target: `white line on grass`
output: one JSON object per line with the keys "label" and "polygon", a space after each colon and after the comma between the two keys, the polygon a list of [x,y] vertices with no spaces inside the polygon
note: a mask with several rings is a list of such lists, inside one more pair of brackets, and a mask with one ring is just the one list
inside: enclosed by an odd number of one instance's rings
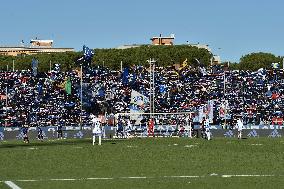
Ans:
{"label": "white line on grass", "polygon": [[201,176],[164,176],[164,178],[198,178]]}
{"label": "white line on grass", "polygon": [[184,147],[188,148],[197,147],[197,145],[185,145]]}
{"label": "white line on grass", "polygon": [[23,182],[35,182],[40,180],[18,180],[16,181]]}
{"label": "white line on grass", "polygon": [[250,144],[253,146],[262,146],[264,144]]}
{"label": "white line on grass", "polygon": [[71,181],[82,180],[80,179],[74,179],[68,178],[70,179],[49,179],[52,181]]}
{"label": "white line on grass", "polygon": [[[63,178],[45,179],[41,179],[35,180],[37,179],[25,180],[15,180],[13,181],[22,182],[29,182],[48,181],[73,181],[92,180],[102,180],[121,179],[148,179],[171,178],[202,178],[208,176],[208,177],[215,176],[223,178],[238,177],[284,177],[284,175],[261,175],[257,174],[253,175],[254,174],[248,175],[250,174],[246,174],[240,175],[242,174],[230,175],[219,175],[215,173],[211,173],[213,174],[199,176],[197,175],[182,175],[166,176],[148,177],[144,176],[138,177],[140,176],[122,177],[99,177],[81,178]],[[0,182],[4,182],[8,185],[7,183],[14,183],[11,181],[0,181]],[[12,188],[15,189],[20,189],[18,188]]]}
{"label": "white line on grass", "polygon": [[14,183],[15,182],[9,181],[5,181],[4,183],[10,187],[10,188],[15,189],[22,189]]}
{"label": "white line on grass", "polygon": [[119,177],[122,179],[146,179],[151,177]]}
{"label": "white line on grass", "polygon": [[226,178],[231,177],[273,177],[276,175],[222,175],[222,177]]}
{"label": "white line on grass", "polygon": [[39,148],[30,147],[32,148],[28,148],[28,149],[33,150],[37,150]]}
{"label": "white line on grass", "polygon": [[102,178],[85,178],[85,180],[110,180],[115,178],[107,177],[109,178],[105,177],[107,178],[100,177]]}
{"label": "white line on grass", "polygon": [[211,173],[213,174],[210,174],[210,176],[217,176],[219,175],[215,173]]}

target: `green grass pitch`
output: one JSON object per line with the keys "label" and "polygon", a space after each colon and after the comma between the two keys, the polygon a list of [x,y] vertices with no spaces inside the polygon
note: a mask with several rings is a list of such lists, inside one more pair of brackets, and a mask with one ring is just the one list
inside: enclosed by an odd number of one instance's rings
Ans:
{"label": "green grass pitch", "polygon": [[284,138],[250,138],[241,140],[224,138],[215,138],[209,142],[203,139],[175,138],[146,138],[140,139],[136,138],[125,140],[113,140],[103,141],[101,146],[91,144],[91,139],[61,140],[39,142],[34,140],[29,144],[25,144],[20,141],[0,141],[0,188],[9,188],[3,181],[11,181],[23,189],[73,189],[97,188],[101,189],[108,188],[148,188],[158,189],[163,188],[230,188],[284,188]]}

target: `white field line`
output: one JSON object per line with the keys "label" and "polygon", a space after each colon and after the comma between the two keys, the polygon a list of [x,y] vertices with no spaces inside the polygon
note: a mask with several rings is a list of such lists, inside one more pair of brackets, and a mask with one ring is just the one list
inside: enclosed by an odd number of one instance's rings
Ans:
{"label": "white field line", "polygon": [[122,179],[146,179],[151,177],[119,177]]}
{"label": "white field line", "polygon": [[71,181],[82,180],[80,179],[73,179],[69,178],[67,179],[50,179],[50,181]]}
{"label": "white field line", "polygon": [[16,181],[23,182],[36,182],[41,180],[18,180]]}
{"label": "white field line", "polygon": [[276,175],[222,175],[221,177],[227,178],[230,177],[273,177]]}
{"label": "white field line", "polygon": [[202,176],[200,176],[164,176],[164,178],[198,178]]}
{"label": "white field line", "polygon": [[10,188],[15,189],[22,189],[14,183],[15,182],[9,181],[5,181],[4,183],[10,187]]}
{"label": "white field line", "polygon": [[[92,180],[102,180],[121,179],[150,179],[169,178],[198,178],[209,177],[214,176],[223,178],[238,177],[284,177],[284,175],[268,175],[270,174],[265,175],[261,175],[255,174],[256,175],[243,174],[229,175],[221,174],[219,175],[214,173],[213,175],[200,175],[202,176],[194,175],[182,175],[166,176],[148,177],[144,176],[138,177],[140,176],[122,177],[100,177],[80,178],[64,178],[44,179],[29,179],[31,180],[25,179],[21,179],[15,180],[13,181],[20,182],[29,182],[48,181],[73,181]],[[3,182],[8,185],[9,182],[9,184],[13,183],[15,185],[12,181],[0,181],[1,182]],[[12,188],[15,189],[20,189],[18,188]]]}
{"label": "white field line", "polygon": [[101,177],[99,178],[85,178],[82,180],[108,180],[115,179],[110,177],[103,178],[105,177]]}

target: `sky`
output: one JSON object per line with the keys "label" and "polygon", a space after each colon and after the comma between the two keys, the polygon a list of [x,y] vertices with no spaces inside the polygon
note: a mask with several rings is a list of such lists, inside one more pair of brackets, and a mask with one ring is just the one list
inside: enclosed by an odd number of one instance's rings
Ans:
{"label": "sky", "polygon": [[1,23],[0,30],[0,46],[19,45],[22,40],[28,45],[29,41],[34,38],[54,40],[54,47],[72,47],[77,51],[82,50],[82,46],[86,45],[91,48],[113,48],[127,44],[151,44],[150,38],[154,36],[168,36],[172,33],[175,34],[174,44],[180,44],[193,43],[208,44],[214,54],[221,56],[222,61],[238,62],[241,57],[247,54],[255,52],[267,52],[275,54],[277,56],[284,56],[284,21],[283,17],[284,1],[280,0],[171,0],[25,0],[1,1],[0,10]]}

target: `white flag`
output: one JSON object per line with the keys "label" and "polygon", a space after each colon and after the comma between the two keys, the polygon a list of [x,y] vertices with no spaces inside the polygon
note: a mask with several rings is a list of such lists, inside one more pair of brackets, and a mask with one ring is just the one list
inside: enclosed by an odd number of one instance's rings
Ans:
{"label": "white flag", "polygon": [[136,123],[138,123],[143,119],[141,115],[142,114],[144,113],[144,109],[145,107],[149,102],[149,98],[136,91],[132,90],[131,95],[130,110],[131,115],[130,118],[132,120],[136,120]]}

